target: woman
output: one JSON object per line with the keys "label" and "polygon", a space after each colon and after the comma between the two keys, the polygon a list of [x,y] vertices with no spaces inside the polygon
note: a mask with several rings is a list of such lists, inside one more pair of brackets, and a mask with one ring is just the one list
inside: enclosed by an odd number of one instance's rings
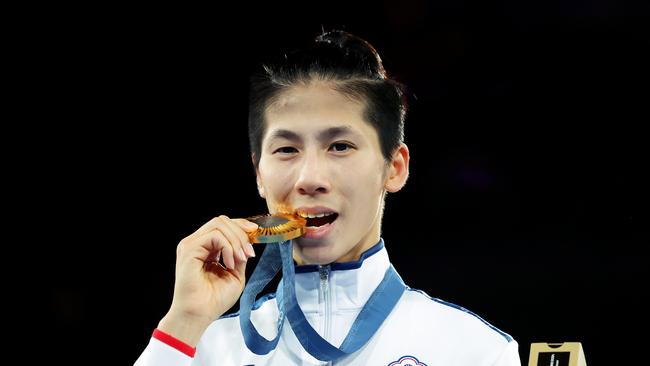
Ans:
{"label": "woman", "polygon": [[247,259],[256,255],[247,235],[258,227],[247,220],[218,216],[181,241],[177,251],[176,280],[172,304],[136,365],[315,365],[335,363],[339,365],[520,365],[516,341],[470,312],[405,286],[391,265],[380,231],[386,193],[399,191],[407,181],[409,170],[409,151],[404,141],[404,123],[407,107],[402,85],[389,78],[375,49],[363,39],[342,31],[332,31],[318,36],[312,45],[281,57],[251,79],[249,130],[252,157],[260,196],[266,200],[270,214],[289,211],[304,217],[308,223],[304,236],[275,246],[269,245],[264,255],[272,259],[259,263],[256,273],[282,265],[283,279],[277,292],[250,304],[258,291],[272,274],[253,276],[242,297],[239,313],[222,316],[243,294]]}

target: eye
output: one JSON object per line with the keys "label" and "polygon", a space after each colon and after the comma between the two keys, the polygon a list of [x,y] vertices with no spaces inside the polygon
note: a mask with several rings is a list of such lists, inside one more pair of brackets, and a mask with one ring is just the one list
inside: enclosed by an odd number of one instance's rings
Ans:
{"label": "eye", "polygon": [[281,147],[275,150],[274,153],[289,154],[297,152],[297,151],[298,150],[293,147],[285,146],[287,147]]}
{"label": "eye", "polygon": [[331,145],[330,148],[337,152],[344,152],[349,150],[353,148],[353,147],[351,144],[343,142],[338,142]]}

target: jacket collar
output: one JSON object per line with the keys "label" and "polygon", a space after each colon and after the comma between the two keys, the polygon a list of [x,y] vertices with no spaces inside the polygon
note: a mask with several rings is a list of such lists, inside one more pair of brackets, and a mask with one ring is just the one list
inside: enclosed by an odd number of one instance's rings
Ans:
{"label": "jacket collar", "polygon": [[357,261],[330,264],[325,266],[313,265],[296,266],[295,271],[296,298],[303,312],[310,313],[322,311],[323,289],[326,285],[330,295],[332,311],[349,310],[357,310],[363,307],[375,289],[382,280],[390,264],[388,254],[385,248],[383,238],[380,238],[379,242],[363,253]]}

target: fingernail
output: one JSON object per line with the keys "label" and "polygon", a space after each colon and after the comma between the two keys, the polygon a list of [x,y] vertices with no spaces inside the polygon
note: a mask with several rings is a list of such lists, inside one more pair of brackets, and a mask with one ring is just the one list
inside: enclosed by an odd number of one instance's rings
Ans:
{"label": "fingernail", "polygon": [[246,223],[247,228],[252,229],[257,229],[258,225],[252,222],[249,221],[247,222]]}
{"label": "fingernail", "polygon": [[247,249],[247,251],[250,257],[256,257],[254,249],[251,243],[247,243],[246,247]]}

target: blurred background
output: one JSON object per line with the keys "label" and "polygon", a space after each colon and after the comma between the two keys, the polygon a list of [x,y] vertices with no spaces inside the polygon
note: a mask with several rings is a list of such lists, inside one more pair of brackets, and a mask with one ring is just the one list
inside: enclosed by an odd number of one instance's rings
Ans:
{"label": "blurred background", "polygon": [[214,216],[244,217],[266,212],[266,204],[258,197],[249,153],[246,127],[248,78],[263,59],[309,42],[324,29],[340,28],[364,37],[377,48],[390,75],[407,85],[411,109],[406,122],[406,140],[412,155],[410,180],[402,191],[388,196],[383,235],[393,263],[410,286],[472,310],[519,341],[522,364],[527,365],[530,342],[582,341],[589,366],[634,364],[641,359],[647,322],[648,234],[648,107],[650,78],[649,3],[618,1],[390,1],[368,2],[277,3],[212,5],[208,8],[173,5],[56,6],[33,9],[35,27],[25,25],[14,31],[29,36],[21,56],[27,69],[21,91],[39,101],[22,112],[28,142],[14,152],[24,160],[17,166],[26,192],[13,197],[28,203],[17,212],[45,244],[26,254],[46,259],[38,278],[25,292],[38,296],[37,326],[52,332],[54,342],[39,342],[39,356],[72,358],[85,364],[132,364],[145,347],[154,328],[170,306],[173,288],[176,243]]}

